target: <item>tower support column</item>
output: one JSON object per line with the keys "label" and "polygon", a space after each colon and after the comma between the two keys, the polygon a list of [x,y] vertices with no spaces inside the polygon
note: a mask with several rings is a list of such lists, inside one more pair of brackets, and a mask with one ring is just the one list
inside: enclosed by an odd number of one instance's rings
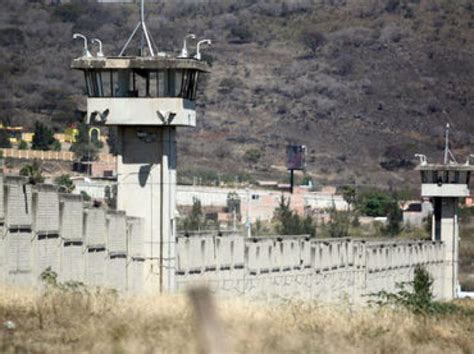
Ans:
{"label": "tower support column", "polygon": [[444,271],[443,298],[448,299],[456,298],[458,279],[459,234],[458,211],[458,198],[454,197],[434,197],[434,209],[432,234],[433,240],[442,241],[445,249],[444,262]]}
{"label": "tower support column", "polygon": [[118,126],[118,155],[117,162],[118,188],[117,205],[118,209],[126,211],[127,215],[144,218],[145,259],[145,291],[150,292],[171,292],[175,290],[175,276],[176,202],[175,198],[177,153],[176,148],[176,128],[171,126]]}

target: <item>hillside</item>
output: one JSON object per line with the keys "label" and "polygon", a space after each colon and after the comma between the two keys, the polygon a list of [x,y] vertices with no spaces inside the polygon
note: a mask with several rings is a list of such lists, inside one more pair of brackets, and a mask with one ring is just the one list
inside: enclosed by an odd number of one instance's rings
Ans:
{"label": "hillside", "polygon": [[[420,152],[434,158],[441,158],[444,126],[448,120],[453,126],[453,148],[461,160],[465,158],[474,141],[473,101],[474,5],[471,1],[428,0],[314,1],[260,1],[225,0],[161,2],[148,5],[148,25],[161,51],[178,52],[184,35],[189,32],[212,39],[214,44],[207,52],[212,63],[212,74],[207,76],[200,86],[198,128],[179,131],[179,169],[186,174],[219,174],[222,179],[249,173],[262,178],[284,178],[285,147],[289,142],[308,145],[308,172],[319,183],[354,183],[381,186],[400,185],[407,180],[415,181],[413,153]],[[58,6],[47,6],[35,1],[5,0],[0,15],[0,117],[4,123],[31,125],[39,119],[59,129],[79,118],[77,110],[86,109],[81,75],[69,70],[70,60],[80,54],[82,44],[72,41],[72,33],[79,32],[103,39],[105,53],[116,55],[138,19],[137,5],[115,4],[96,4],[78,1]]]}

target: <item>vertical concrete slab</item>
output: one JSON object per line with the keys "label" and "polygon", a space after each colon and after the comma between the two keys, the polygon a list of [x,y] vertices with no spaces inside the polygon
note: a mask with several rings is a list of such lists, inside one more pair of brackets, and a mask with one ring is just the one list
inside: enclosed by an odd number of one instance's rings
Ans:
{"label": "vertical concrete slab", "polygon": [[60,216],[59,223],[61,239],[61,261],[59,277],[61,282],[66,282],[71,281],[76,282],[85,283],[86,251],[84,243],[84,215],[83,200],[81,196],[68,194],[59,194],[59,204]]}
{"label": "vertical concrete slab", "polygon": [[61,250],[61,269],[60,273],[59,278],[61,282],[76,282],[85,283],[85,258],[86,258],[84,245],[82,240],[63,240]]}
{"label": "vertical concrete slab", "polygon": [[107,248],[110,253],[116,253],[127,254],[127,221],[125,212],[121,211],[109,211],[107,214]]}
{"label": "vertical concrete slab", "polygon": [[125,292],[127,289],[127,236],[127,221],[125,213],[122,211],[109,211],[107,214],[107,244],[108,256],[106,268],[106,286],[107,286],[120,292]]}
{"label": "vertical concrete slab", "polygon": [[143,221],[141,218],[129,217],[127,219],[127,248],[128,257],[127,268],[127,291],[130,293],[135,294],[143,292],[145,284],[145,249],[143,227]]}
{"label": "vertical concrete slab", "polygon": [[91,209],[86,209],[84,219],[84,226],[86,253],[86,284],[93,286],[103,286],[107,284],[106,279],[106,263],[108,258],[108,254],[106,250],[106,241],[107,235],[105,210],[98,208],[89,208]]}
{"label": "vertical concrete slab", "polygon": [[35,185],[33,189],[32,201],[33,219],[33,231],[34,235],[33,242],[34,255],[33,259],[33,271],[35,278],[39,279],[42,272],[49,268],[59,275],[60,269],[61,241],[59,235],[59,197],[56,186],[50,185]]}
{"label": "vertical concrete slab", "polygon": [[33,220],[32,203],[32,195],[31,186],[26,178],[8,176],[4,178],[4,186],[5,224],[6,238],[4,246],[7,254],[5,268],[7,281],[14,284],[23,285],[33,285],[37,282],[32,273],[33,269],[33,251],[32,224]]}

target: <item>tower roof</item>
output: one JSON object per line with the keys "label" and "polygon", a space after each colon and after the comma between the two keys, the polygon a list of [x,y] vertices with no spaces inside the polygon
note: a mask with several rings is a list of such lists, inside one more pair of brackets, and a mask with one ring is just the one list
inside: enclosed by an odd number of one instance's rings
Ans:
{"label": "tower roof", "polygon": [[209,72],[211,67],[205,62],[194,59],[182,58],[160,57],[125,57],[106,57],[102,58],[92,57],[83,57],[74,59],[71,65],[71,68],[79,70],[102,69],[106,70],[135,69],[155,70],[176,69],[193,69],[202,72]]}
{"label": "tower roof", "polygon": [[474,165],[452,164],[421,164],[416,167],[416,170],[423,171],[459,171],[457,172],[466,171],[474,171]]}

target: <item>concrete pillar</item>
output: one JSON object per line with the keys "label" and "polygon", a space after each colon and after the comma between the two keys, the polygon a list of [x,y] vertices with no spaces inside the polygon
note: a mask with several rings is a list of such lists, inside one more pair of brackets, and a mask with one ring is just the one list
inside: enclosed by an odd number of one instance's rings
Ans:
{"label": "concrete pillar", "polygon": [[458,263],[459,241],[458,207],[458,198],[450,197],[444,197],[442,198],[434,198],[441,200],[435,202],[435,207],[439,205],[440,207],[439,213],[435,208],[435,221],[433,239],[436,240],[439,238],[445,246],[444,249],[444,283],[443,298],[448,299],[453,299],[456,295],[456,290],[458,282]]}
{"label": "concrete pillar", "polygon": [[119,151],[117,161],[118,183],[118,193],[117,206],[119,210],[124,210],[129,216],[142,218],[145,248],[145,292],[171,292],[175,290],[175,238],[176,232],[175,217],[176,203],[175,199],[176,179],[176,131],[174,127],[162,127],[118,126]]}

